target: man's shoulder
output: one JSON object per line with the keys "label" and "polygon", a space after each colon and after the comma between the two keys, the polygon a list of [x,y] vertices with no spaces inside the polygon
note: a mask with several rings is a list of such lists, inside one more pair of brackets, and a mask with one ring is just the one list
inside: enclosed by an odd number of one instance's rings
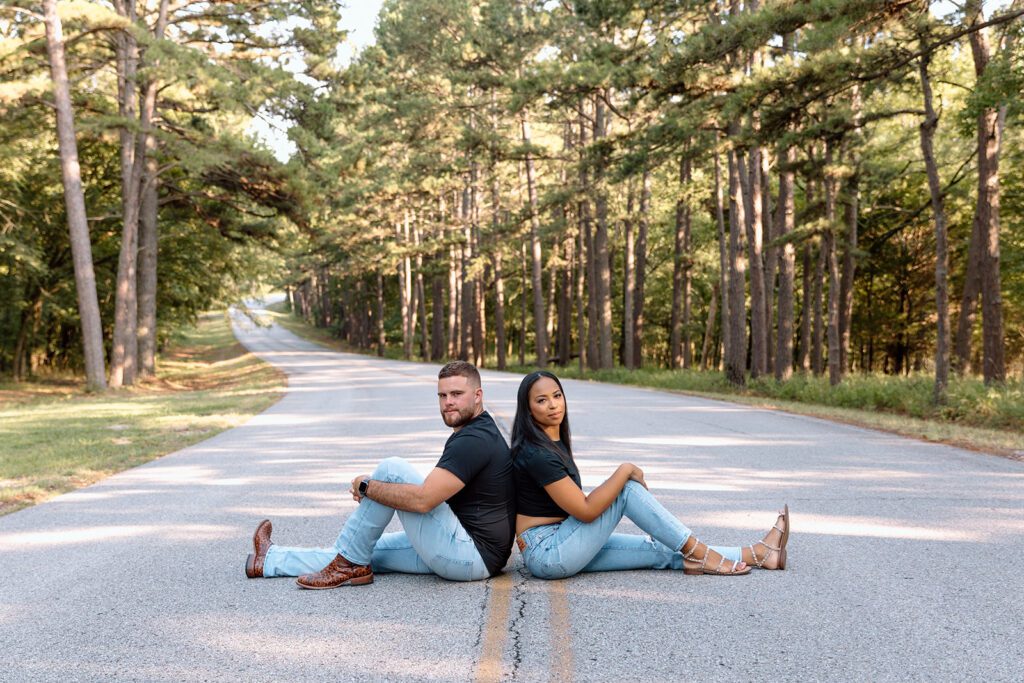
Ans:
{"label": "man's shoulder", "polygon": [[496,450],[507,453],[508,447],[492,417],[486,412],[482,413],[453,435],[446,447],[446,452],[449,448],[478,450],[482,448],[488,451]]}

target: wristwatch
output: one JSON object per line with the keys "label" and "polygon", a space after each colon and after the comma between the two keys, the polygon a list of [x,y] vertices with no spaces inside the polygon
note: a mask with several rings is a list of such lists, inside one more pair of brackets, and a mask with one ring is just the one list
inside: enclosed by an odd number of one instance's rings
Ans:
{"label": "wristwatch", "polygon": [[366,496],[368,485],[369,479],[364,479],[360,481],[358,489],[360,496]]}

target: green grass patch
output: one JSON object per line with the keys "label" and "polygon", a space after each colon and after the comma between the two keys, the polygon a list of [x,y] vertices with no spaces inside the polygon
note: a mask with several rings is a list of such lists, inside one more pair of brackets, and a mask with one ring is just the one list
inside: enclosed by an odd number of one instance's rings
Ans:
{"label": "green grass patch", "polygon": [[84,393],[84,383],[73,377],[51,377],[32,382],[0,384],[0,514],[13,511],[193,444],[238,425],[275,403],[283,394],[286,378],[280,371],[249,353],[234,338],[224,313],[205,314],[195,327],[179,333],[158,360],[158,376],[127,389],[94,394]]}
{"label": "green grass patch", "polygon": [[[746,387],[738,388],[730,384],[721,371],[616,368],[611,370],[583,371],[574,363],[564,368],[550,368],[561,377],[637,386],[683,393],[807,415],[1020,459],[1024,459],[1024,382],[1018,379],[997,387],[986,387],[981,380],[972,378],[952,378],[945,405],[932,404],[933,377],[923,374],[909,376],[867,375],[848,375],[838,387],[831,387],[827,378],[800,374],[783,383],[770,378],[751,380]],[[271,319],[301,337],[334,349],[357,353],[365,353],[338,340],[329,329],[316,328],[288,311],[287,303],[281,302],[269,308]],[[534,366],[508,366],[508,372],[524,374],[534,370]],[[400,358],[400,349],[388,348],[387,358]],[[488,366],[493,368],[496,359],[488,358]]]}

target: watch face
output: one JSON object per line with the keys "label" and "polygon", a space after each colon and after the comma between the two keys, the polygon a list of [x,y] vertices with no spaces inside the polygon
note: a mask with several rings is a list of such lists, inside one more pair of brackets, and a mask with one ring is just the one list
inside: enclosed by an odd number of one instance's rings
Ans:
{"label": "watch face", "polygon": [[360,482],[359,487],[359,491],[361,494],[365,494],[367,490],[368,486],[368,480],[364,480]]}

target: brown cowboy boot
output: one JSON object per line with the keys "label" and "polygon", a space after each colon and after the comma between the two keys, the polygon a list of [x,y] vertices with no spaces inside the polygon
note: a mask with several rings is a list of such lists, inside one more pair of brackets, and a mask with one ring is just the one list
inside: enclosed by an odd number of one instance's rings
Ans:
{"label": "brown cowboy boot", "polygon": [[339,554],[335,559],[318,573],[303,575],[298,578],[296,582],[301,588],[310,589],[330,589],[345,585],[363,585],[372,583],[374,578],[371,567],[367,565],[356,565],[351,563]]}
{"label": "brown cowboy boot", "polygon": [[272,526],[270,520],[266,519],[259,523],[253,536],[253,544],[255,552],[248,555],[245,567],[245,573],[248,578],[262,578],[264,562],[267,552],[272,544],[271,538]]}

